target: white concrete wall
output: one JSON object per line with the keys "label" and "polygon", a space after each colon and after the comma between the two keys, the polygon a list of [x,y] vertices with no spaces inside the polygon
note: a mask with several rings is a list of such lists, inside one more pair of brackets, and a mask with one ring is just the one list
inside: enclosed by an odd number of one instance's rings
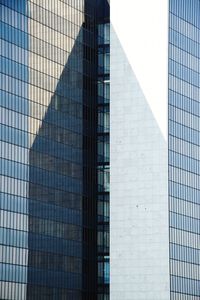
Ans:
{"label": "white concrete wall", "polygon": [[[111,300],[170,300],[169,275],[169,240],[168,217],[168,173],[167,150],[167,142],[155,116],[143,92],[115,33],[111,27],[111,145],[111,165],[110,218],[111,240],[110,244],[111,274]],[[159,100],[163,103],[163,109],[166,105],[167,97]],[[134,44],[134,39],[129,41]],[[156,84],[151,86],[156,89]],[[167,115],[163,121],[167,121]]]}

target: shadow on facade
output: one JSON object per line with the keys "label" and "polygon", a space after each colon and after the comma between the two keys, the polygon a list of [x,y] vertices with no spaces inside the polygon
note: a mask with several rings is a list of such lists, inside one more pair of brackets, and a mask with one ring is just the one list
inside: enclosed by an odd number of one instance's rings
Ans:
{"label": "shadow on facade", "polygon": [[96,91],[95,84],[96,72],[94,65],[83,59],[95,60],[95,49],[92,50],[90,46],[83,46],[83,40],[90,44],[81,28],[55,90],[34,141],[30,150],[29,217],[29,244],[27,299],[88,299],[95,299],[96,285],[96,157]]}

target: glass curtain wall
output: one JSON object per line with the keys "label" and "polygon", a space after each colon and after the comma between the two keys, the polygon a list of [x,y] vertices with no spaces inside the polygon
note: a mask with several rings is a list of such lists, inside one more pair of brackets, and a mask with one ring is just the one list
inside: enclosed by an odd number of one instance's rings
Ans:
{"label": "glass curtain wall", "polygon": [[83,0],[16,0],[0,0],[0,150],[0,299],[30,300],[58,299],[95,299],[96,291],[96,276],[96,199],[96,132],[93,128],[96,123],[96,59],[95,6]]}
{"label": "glass curtain wall", "polygon": [[109,121],[110,114],[109,112],[110,92],[110,29],[109,18],[105,16],[98,25],[98,109],[98,121],[97,152],[98,165],[97,169],[98,175],[98,194],[97,198],[98,212],[98,231],[97,235],[98,255],[98,300],[109,300],[109,280],[110,282],[109,273],[110,268],[109,265],[109,212],[110,168],[109,163],[110,159],[109,155],[110,151],[109,147],[110,143],[109,135],[110,125],[110,119]]}
{"label": "glass curtain wall", "polygon": [[199,249],[200,241],[200,178],[200,166],[199,161],[200,141],[199,137],[200,133],[200,125],[199,121],[200,113],[199,94],[200,74],[200,2],[197,0],[170,0],[169,26],[169,183],[170,235],[170,266],[171,300],[184,299],[191,300],[200,298],[200,253]]}

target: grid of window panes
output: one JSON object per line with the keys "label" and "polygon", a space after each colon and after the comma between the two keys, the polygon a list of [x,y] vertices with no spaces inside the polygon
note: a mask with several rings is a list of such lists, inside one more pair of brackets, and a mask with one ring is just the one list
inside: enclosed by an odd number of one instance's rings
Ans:
{"label": "grid of window panes", "polygon": [[110,78],[109,74],[110,70],[110,24],[108,23],[98,25],[98,134],[97,141],[98,145],[97,149],[98,155],[98,238],[97,236],[98,244],[98,300],[109,300],[109,184],[110,180],[109,177],[110,173],[109,158],[109,113],[110,91]]}
{"label": "grid of window panes", "polygon": [[[94,74],[95,62],[94,12],[90,6],[91,15],[85,14],[85,0],[19,0],[0,0],[0,299],[11,299],[20,300],[31,299],[35,300],[42,299],[94,299],[96,285],[89,281],[89,273],[95,275],[90,267],[96,259],[91,254],[96,244],[94,221],[96,207],[94,203],[95,185],[89,185],[88,181],[95,176],[94,160],[96,138],[92,126],[96,108],[92,103],[96,95]],[[94,153],[88,161],[88,153]]]}
{"label": "grid of window panes", "polygon": [[170,228],[170,274],[171,296],[171,300],[184,299],[200,299],[200,118],[200,95],[199,91],[200,77],[200,0],[170,0],[169,35],[169,188]]}

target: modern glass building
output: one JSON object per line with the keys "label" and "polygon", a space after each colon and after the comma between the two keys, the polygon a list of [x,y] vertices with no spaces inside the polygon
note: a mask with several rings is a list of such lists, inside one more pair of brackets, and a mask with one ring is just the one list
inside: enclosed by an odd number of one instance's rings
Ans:
{"label": "modern glass building", "polygon": [[5,300],[200,300],[200,185],[199,149],[200,115],[199,96],[200,82],[200,0],[137,0],[111,1],[111,14],[109,0],[0,0],[0,299]]}
{"label": "modern glass building", "polygon": [[70,1],[5,0],[0,2],[0,151],[0,295],[0,299],[95,299],[97,288],[97,182],[96,169],[97,153],[96,148],[97,132],[96,128],[97,118],[96,104],[97,94],[97,40],[96,9],[95,2],[82,0]]}
{"label": "modern glass building", "polygon": [[200,114],[199,105],[200,71],[199,67],[200,49],[200,1],[183,1],[170,1],[169,14],[169,145],[169,218],[170,234],[169,238],[170,246],[170,281],[171,299],[196,299],[200,298],[200,200],[199,195],[200,184],[199,177],[200,173],[199,162],[199,154]]}

